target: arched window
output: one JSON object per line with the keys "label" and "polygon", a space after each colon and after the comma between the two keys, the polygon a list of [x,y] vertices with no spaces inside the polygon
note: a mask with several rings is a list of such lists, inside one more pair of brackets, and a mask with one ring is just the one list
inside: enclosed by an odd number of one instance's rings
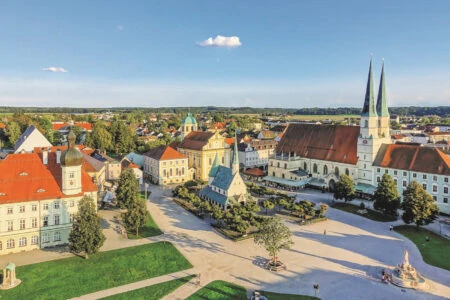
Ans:
{"label": "arched window", "polygon": [[172,170],[171,168],[169,172],[170,176],[171,178],[172,176]]}
{"label": "arched window", "polygon": [[283,180],[285,178],[285,174],[283,172],[282,176]]}
{"label": "arched window", "polygon": [[280,166],[280,162],[278,162],[277,165],[278,169]]}
{"label": "arched window", "polygon": [[335,174],[338,178],[339,176],[339,168],[337,167],[335,167]]}
{"label": "arched window", "polygon": [[7,242],[7,249],[10,249],[15,247],[15,244],[14,239],[9,239]]}
{"label": "arched window", "polygon": [[313,168],[313,173],[317,173],[318,167],[317,169],[317,165],[318,164],[314,163]]}
{"label": "arched window", "polygon": [[328,167],[325,165],[323,169],[323,174],[326,175],[328,174]]}
{"label": "arched window", "polygon": [[307,164],[308,163],[304,162],[304,169],[306,172],[307,168]]}
{"label": "arched window", "polygon": [[182,175],[185,175],[185,169],[186,168],[182,167]]}
{"label": "arched window", "polygon": [[368,126],[368,120],[363,121],[366,122],[364,124],[365,126],[363,127],[367,128]]}
{"label": "arched window", "polygon": [[272,175],[273,176],[275,177],[275,172],[273,170]]}
{"label": "arched window", "polygon": [[163,177],[167,177],[167,172],[165,168],[163,171]]}
{"label": "arched window", "polygon": [[347,167],[345,170],[345,173],[348,177],[349,175],[349,170]]}

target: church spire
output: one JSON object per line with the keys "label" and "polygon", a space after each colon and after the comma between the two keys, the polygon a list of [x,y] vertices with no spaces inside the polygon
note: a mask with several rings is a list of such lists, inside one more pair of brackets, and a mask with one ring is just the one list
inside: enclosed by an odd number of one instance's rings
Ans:
{"label": "church spire", "polygon": [[218,171],[219,167],[219,161],[217,153],[216,154],[214,160],[209,173],[209,177],[215,177]]}
{"label": "church spire", "polygon": [[388,109],[385,83],[384,64],[384,60],[383,62],[379,88],[378,92],[377,103],[376,107],[378,116],[383,117],[389,117],[389,113]]}
{"label": "church spire", "polygon": [[233,161],[232,164],[232,171],[233,175],[239,172],[239,161],[238,156],[237,137],[235,132],[234,145]]}
{"label": "church spire", "polygon": [[364,108],[363,106],[362,116],[376,117],[377,116],[374,99],[373,83],[372,66],[372,59],[371,57],[370,64],[368,78],[365,97]]}

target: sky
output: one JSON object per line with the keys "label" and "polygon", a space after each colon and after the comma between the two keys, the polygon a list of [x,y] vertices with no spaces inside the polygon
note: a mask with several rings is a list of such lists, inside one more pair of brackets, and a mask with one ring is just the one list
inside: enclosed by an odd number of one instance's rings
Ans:
{"label": "sky", "polygon": [[382,63],[384,58],[389,106],[427,106],[450,105],[450,1],[390,1],[325,1],[288,0],[278,1],[207,0],[121,1],[14,1],[0,1],[0,106],[131,107],[202,106],[240,106],[297,108],[308,107],[362,107],[370,57],[373,59],[375,84],[378,84]]}

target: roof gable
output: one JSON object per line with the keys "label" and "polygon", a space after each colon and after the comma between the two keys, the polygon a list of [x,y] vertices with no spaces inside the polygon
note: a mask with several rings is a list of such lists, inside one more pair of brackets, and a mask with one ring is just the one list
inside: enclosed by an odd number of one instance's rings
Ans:
{"label": "roof gable", "polygon": [[16,143],[14,147],[15,153],[19,153],[23,150],[27,152],[31,152],[35,147],[52,147],[52,145],[38,129],[34,125],[30,125],[20,137]]}
{"label": "roof gable", "polygon": [[208,144],[209,139],[215,135],[215,134],[216,133],[212,132],[192,131],[194,132],[191,132],[186,136],[178,147],[181,148],[185,148],[195,150],[201,150],[204,146]]}
{"label": "roof gable", "polygon": [[169,160],[180,159],[184,159],[187,157],[169,146],[163,146],[163,145],[155,148],[146,153],[145,156],[147,156],[156,160]]}
{"label": "roof gable", "polygon": [[211,185],[219,188],[224,190],[228,190],[234,178],[234,177],[232,173],[232,169],[223,166],[219,166],[217,170],[216,175],[211,183]]}

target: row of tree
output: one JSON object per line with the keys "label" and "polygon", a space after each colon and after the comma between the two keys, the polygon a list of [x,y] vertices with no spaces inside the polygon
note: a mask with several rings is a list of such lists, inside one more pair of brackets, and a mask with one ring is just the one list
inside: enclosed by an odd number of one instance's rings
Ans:
{"label": "row of tree", "polygon": [[[374,208],[390,215],[396,215],[399,208],[403,210],[402,218],[404,222],[408,224],[413,223],[417,226],[425,225],[434,221],[437,217],[439,213],[439,209],[436,202],[430,194],[417,181],[413,181],[408,185],[403,193],[403,202],[400,201],[400,196],[397,189],[397,185],[389,174],[384,174],[379,182],[372,198],[374,202]],[[346,201],[352,201],[356,196],[355,187],[352,179],[344,173],[340,178],[339,182],[337,182],[334,194],[334,199],[342,199]]]}

